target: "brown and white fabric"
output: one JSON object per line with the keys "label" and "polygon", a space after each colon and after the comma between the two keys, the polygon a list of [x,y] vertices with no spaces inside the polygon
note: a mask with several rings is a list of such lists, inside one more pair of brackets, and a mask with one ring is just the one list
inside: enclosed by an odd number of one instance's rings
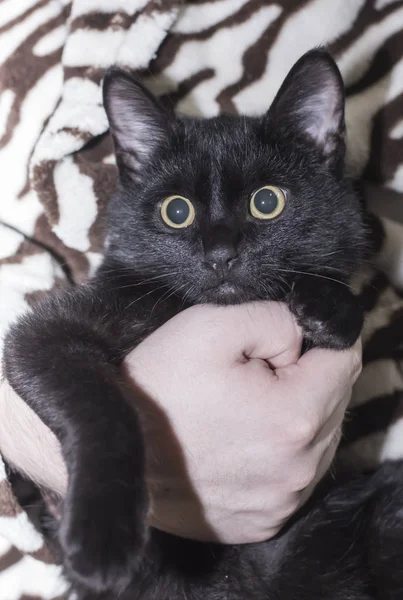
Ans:
{"label": "brown and white fabric", "polygon": [[[101,98],[101,83],[104,69],[115,62],[138,74],[149,88],[184,114],[210,116],[221,112],[259,114],[267,109],[287,70],[304,51],[325,43],[335,56],[345,79],[347,94],[348,156],[350,170],[374,186],[370,204],[383,214],[394,190],[394,213],[399,220],[383,219],[386,234],[376,267],[368,267],[358,285],[367,313],[364,340],[364,370],[357,384],[346,421],[341,453],[360,466],[371,466],[384,459],[403,456],[403,229],[403,175],[403,0],[286,0],[275,2],[263,0],[0,0],[0,355],[3,334],[12,319],[57,286],[77,285],[86,280],[102,259],[105,211],[114,186],[116,171]],[[39,599],[53,600],[66,594],[67,587],[44,542],[17,501],[0,456],[0,600]]]}

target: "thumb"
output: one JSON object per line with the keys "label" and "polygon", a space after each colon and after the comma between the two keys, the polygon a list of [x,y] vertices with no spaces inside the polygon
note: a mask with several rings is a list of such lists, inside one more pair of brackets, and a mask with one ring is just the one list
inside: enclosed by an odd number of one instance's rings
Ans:
{"label": "thumb", "polygon": [[362,347],[361,338],[349,349],[340,351],[315,348],[300,357],[297,364],[301,371],[302,383],[314,380],[320,391],[338,386],[342,381],[346,381],[351,385],[356,381],[361,371]]}
{"label": "thumb", "polygon": [[326,422],[341,403],[347,404],[351,396],[352,387],[361,372],[361,365],[362,347],[360,338],[353,347],[347,350],[341,351],[314,348],[299,358],[296,364],[277,370],[278,382],[286,388],[289,395],[299,401],[307,415],[316,416],[315,420],[322,424]]}
{"label": "thumb", "polygon": [[288,308],[285,304],[277,302],[262,302],[244,305],[246,313],[244,318],[237,329],[237,336],[243,351],[244,357],[251,359],[260,359],[269,363],[272,368],[277,369],[297,362],[301,352],[302,332]]}

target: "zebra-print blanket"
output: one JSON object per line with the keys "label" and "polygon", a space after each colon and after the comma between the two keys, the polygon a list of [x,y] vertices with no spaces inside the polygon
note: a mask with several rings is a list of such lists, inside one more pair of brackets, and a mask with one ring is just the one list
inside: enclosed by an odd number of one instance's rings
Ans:
{"label": "zebra-print blanket", "polygon": [[[363,273],[359,288],[368,314],[364,334],[364,369],[354,393],[340,453],[361,465],[370,466],[385,458],[403,456],[403,368],[403,296],[403,236],[403,203],[398,193],[403,191],[403,1],[381,0],[209,0],[72,0],[0,0],[0,354],[2,333],[14,317],[55,287],[82,283],[99,263],[102,254],[105,207],[113,189],[116,172],[101,99],[100,84],[105,67],[117,62],[137,72],[153,91],[166,97],[181,113],[210,116],[220,112],[258,114],[266,110],[284,75],[299,56],[314,45],[327,44],[337,60],[346,82],[349,166],[372,186],[369,203],[389,218],[383,221],[386,234],[377,266]],[[64,595],[67,588],[44,542],[16,500],[11,480],[0,456],[0,600],[15,600],[32,597],[50,600]]]}

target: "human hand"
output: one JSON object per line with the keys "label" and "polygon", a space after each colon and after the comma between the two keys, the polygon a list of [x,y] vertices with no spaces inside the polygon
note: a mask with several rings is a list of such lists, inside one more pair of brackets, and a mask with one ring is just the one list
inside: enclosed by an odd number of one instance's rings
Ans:
{"label": "human hand", "polygon": [[228,307],[198,306],[181,313],[147,338],[127,359],[126,366],[134,387],[142,390],[143,394],[135,393],[135,404],[140,403],[148,456],[148,486],[152,500],[150,523],[158,528],[180,536],[231,543],[257,542],[272,537],[307,498],[332,461],[340,435],[340,427],[351,393],[352,386],[361,369],[361,348],[359,343],[346,352],[313,349],[300,358],[301,333],[285,305],[273,302]]}
{"label": "human hand", "polygon": [[[151,524],[175,534],[200,539],[218,539],[224,542],[250,542],[266,539],[275,534],[286,520],[308,496],[315,483],[328,468],[335,450],[339,426],[360,366],[358,344],[353,350],[341,353],[314,349],[299,359],[301,336],[288,310],[277,302],[233,307],[199,306],[181,313],[144,341],[126,360],[126,371],[135,388],[141,388],[146,393],[134,394],[143,419],[148,453],[148,482],[152,500]],[[48,429],[16,395],[4,381],[0,396],[0,449],[9,461],[39,483],[63,495],[67,478],[57,441]]]}

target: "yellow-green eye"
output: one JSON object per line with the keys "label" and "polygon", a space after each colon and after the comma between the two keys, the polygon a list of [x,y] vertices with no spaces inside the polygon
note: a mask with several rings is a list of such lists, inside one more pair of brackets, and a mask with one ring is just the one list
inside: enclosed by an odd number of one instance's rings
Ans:
{"label": "yellow-green eye", "polygon": [[285,194],[281,189],[275,186],[264,186],[253,193],[250,202],[250,212],[252,216],[258,219],[267,220],[277,217],[283,210],[285,206]]}
{"label": "yellow-green eye", "polygon": [[195,216],[195,211],[192,203],[186,198],[178,195],[168,196],[162,203],[161,208],[161,215],[164,222],[169,226],[173,228],[184,228],[189,226],[193,223]]}

